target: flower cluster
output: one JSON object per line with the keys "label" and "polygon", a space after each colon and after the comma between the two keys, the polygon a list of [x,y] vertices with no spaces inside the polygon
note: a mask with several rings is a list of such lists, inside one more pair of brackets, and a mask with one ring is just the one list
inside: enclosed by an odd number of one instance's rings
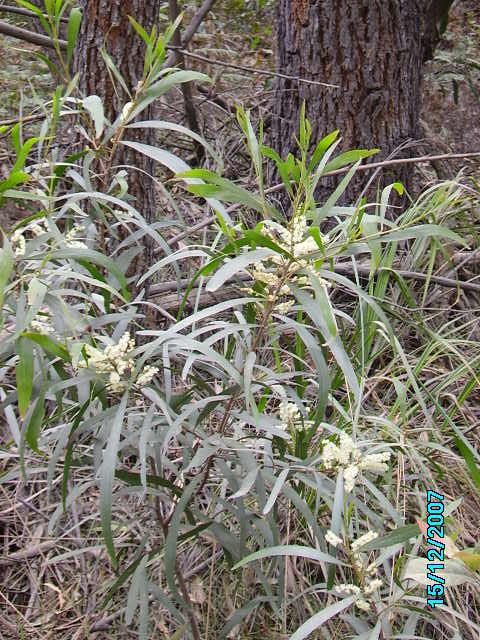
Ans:
{"label": "flower cluster", "polygon": [[336,591],[340,593],[353,594],[359,596],[355,603],[355,606],[362,611],[370,611],[371,607],[371,603],[366,598],[381,587],[383,583],[381,579],[373,579],[363,588],[353,584],[340,584],[335,587]]}
{"label": "flower cluster", "polygon": [[[83,345],[83,359],[79,358],[75,361],[76,368],[89,368],[94,370],[98,374],[102,375],[108,374],[108,387],[114,393],[120,393],[124,391],[131,380],[131,376],[134,369],[134,361],[132,354],[135,347],[135,341],[127,331],[120,339],[117,344],[113,344],[107,345],[103,351],[90,345]],[[147,366],[143,370],[137,377],[135,384],[140,387],[147,386],[158,372],[158,368],[151,366]]]}
{"label": "flower cluster", "polygon": [[34,237],[38,237],[47,232],[48,230],[44,221],[33,220],[22,227],[15,230],[11,237],[12,248],[16,256],[19,257],[24,256],[26,251],[26,235],[30,234]]}
{"label": "flower cluster", "polygon": [[[380,578],[376,577],[378,570],[374,563],[368,564],[368,560],[366,555],[360,551],[370,542],[378,537],[378,533],[369,531],[351,543],[350,548],[350,552],[353,559],[353,564],[361,586],[354,584],[340,584],[335,587],[336,591],[343,594],[352,594],[358,596],[355,604],[360,610],[367,611],[371,610],[371,604],[368,600],[370,596],[382,586],[383,582]],[[331,531],[328,531],[325,536],[326,541],[334,547],[343,546],[344,544],[343,540]]]}
{"label": "flower cluster", "polygon": [[11,243],[12,249],[16,257],[20,257],[25,255],[26,249],[26,242],[25,237],[23,233],[23,229],[18,229],[11,235]]}
{"label": "flower cluster", "polygon": [[[312,424],[312,421],[303,419],[300,411],[295,403],[291,403],[284,399],[281,403],[279,409],[279,416],[281,424],[281,428],[288,431],[300,425],[306,426]],[[308,413],[310,407],[305,406],[306,413]]]}
{"label": "flower cluster", "polygon": [[318,245],[312,236],[308,235],[309,229],[305,215],[299,215],[292,218],[289,227],[285,227],[274,221],[268,220],[264,221],[264,227],[266,234],[270,236],[277,244],[290,253],[296,258],[302,258],[314,252],[318,251]]}
{"label": "flower cluster", "polygon": [[336,548],[337,547],[342,544],[343,544],[343,540],[338,536],[335,534],[330,530],[328,530],[325,536],[325,540],[332,546]]}
{"label": "flower cluster", "polygon": [[385,473],[389,467],[387,463],[392,455],[388,452],[363,455],[348,434],[342,432],[338,446],[329,440],[323,440],[322,463],[325,470],[336,470],[343,468],[345,492],[349,493],[353,490],[357,478],[361,471],[371,472],[379,474]]}
{"label": "flower cluster", "polygon": [[[22,227],[15,230],[11,237],[12,249],[16,257],[21,257],[25,255],[26,251],[26,238],[29,233],[33,237],[38,237],[49,232],[46,222],[43,220],[35,220],[30,222]],[[87,245],[76,237],[85,231],[85,227],[78,225],[74,225],[65,235],[65,243],[67,247],[86,249]]]}
{"label": "flower cluster", "polygon": [[363,547],[374,540],[378,537],[378,533],[373,531],[369,531],[364,534],[359,538],[354,541],[351,545],[351,549],[354,554],[357,553]]}
{"label": "flower cluster", "polygon": [[84,242],[77,239],[77,236],[81,234],[85,231],[84,227],[79,225],[75,225],[65,234],[65,241],[66,245],[70,248],[87,249],[88,247]]}
{"label": "flower cluster", "polygon": [[52,324],[52,317],[48,311],[45,311],[37,316],[37,318],[31,321],[29,326],[32,331],[44,335],[52,334],[55,330]]}
{"label": "flower cluster", "polygon": [[156,367],[148,365],[143,370],[137,377],[136,384],[141,387],[148,385],[157,373],[160,370]]}
{"label": "flower cluster", "polygon": [[[319,248],[314,238],[309,233],[307,221],[305,215],[298,215],[291,220],[289,226],[285,227],[275,221],[269,220],[264,221],[264,233],[268,236],[279,246],[293,256],[294,260],[285,255],[279,254],[272,255],[253,264],[250,272],[253,279],[263,285],[265,299],[270,302],[276,302],[275,310],[280,313],[286,313],[294,303],[294,299],[289,299],[278,302],[279,299],[290,296],[290,286],[286,283],[292,283],[298,286],[307,284],[308,276],[297,273],[302,270],[307,272],[314,269],[309,259],[310,255],[318,252]],[[243,289],[250,294],[254,292],[252,288]],[[329,286],[327,282],[322,280],[322,285]],[[328,237],[324,236],[325,242]]]}

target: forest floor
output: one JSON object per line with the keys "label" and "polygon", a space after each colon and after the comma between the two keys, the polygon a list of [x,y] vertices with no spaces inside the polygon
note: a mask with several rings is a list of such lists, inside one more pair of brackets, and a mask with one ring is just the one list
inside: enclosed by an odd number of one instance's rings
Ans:
{"label": "forest floor", "polygon": [[[0,475],[7,471],[0,486],[0,638],[25,638],[81,640],[86,637],[98,640],[135,638],[137,634],[124,625],[118,603],[99,616],[102,600],[113,576],[103,549],[99,523],[95,519],[97,494],[94,488],[89,489],[65,517],[48,494],[45,478],[46,462],[33,455],[30,460],[32,476],[27,484],[22,480],[19,469],[10,467],[8,453],[2,448]],[[480,151],[480,72],[469,61],[480,62],[480,11],[477,0],[457,4],[436,57],[426,68],[422,113],[427,147],[431,153]],[[215,79],[208,95],[198,94],[197,98],[206,137],[214,143],[225,159],[227,175],[245,175],[248,162],[244,155],[235,122],[234,105],[238,100],[259,117],[268,116],[272,80],[236,69],[195,62],[197,66]],[[240,65],[261,69],[273,67],[271,33],[265,26],[265,16],[252,12],[246,13],[241,30],[235,24],[243,20],[233,19],[226,10],[205,23],[203,33],[197,39],[197,51]],[[29,114],[36,104],[35,93],[43,100],[54,87],[51,77],[33,55],[33,47],[0,36],[0,96],[0,121],[7,121],[21,114]],[[186,558],[185,573],[190,576],[193,586],[192,599],[202,615],[212,607],[206,596],[213,547],[207,545],[200,555]],[[420,168],[423,179],[454,177],[461,166],[480,182],[480,162],[460,161],[436,168],[436,176],[428,165]],[[12,151],[6,134],[0,134],[0,175],[9,164]],[[22,210],[1,209],[0,228],[8,229],[22,214]],[[232,586],[225,583],[221,606],[234,610]],[[470,523],[475,521],[476,498],[471,501],[465,495],[465,506]],[[53,533],[49,528],[52,516],[61,523],[60,529]],[[137,503],[138,520],[148,519],[149,514],[141,512]],[[172,111],[182,108],[179,101],[167,106]],[[163,621],[160,616],[156,621],[158,633],[162,632]],[[131,531],[117,532],[127,540]],[[133,505],[126,503],[118,509],[129,510]],[[468,532],[469,536],[475,544],[475,532]],[[80,469],[75,480],[82,481]]]}

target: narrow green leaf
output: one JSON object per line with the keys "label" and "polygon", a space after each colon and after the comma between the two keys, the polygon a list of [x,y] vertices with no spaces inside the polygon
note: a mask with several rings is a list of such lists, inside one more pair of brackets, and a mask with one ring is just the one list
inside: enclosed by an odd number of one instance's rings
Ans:
{"label": "narrow green leaf", "polygon": [[19,185],[23,183],[28,181],[30,178],[29,174],[23,171],[16,171],[18,170],[12,172],[8,178],[0,182],[0,194]]}
{"label": "narrow green leaf", "polygon": [[[478,590],[479,582],[478,575],[474,573],[462,562],[452,559],[446,558],[443,563],[445,568],[441,570],[441,575],[445,582],[445,587],[453,587],[468,583],[473,584]],[[413,580],[419,584],[426,586],[432,583],[428,575],[428,567],[429,559],[422,557],[413,557],[408,560],[405,566],[402,576],[402,582],[408,580]]]}
{"label": "narrow green leaf", "polygon": [[[128,566],[120,574],[109,588],[101,604],[105,607],[111,600],[120,587],[124,585],[128,579],[135,571],[145,554],[144,553],[146,541],[144,538],[136,547],[133,558]],[[152,558],[160,552],[163,548],[163,546],[159,546],[153,548],[147,555],[148,559]]]}
{"label": "narrow green leaf", "polygon": [[29,10],[33,12],[37,15],[42,15],[42,10],[38,7],[32,3],[27,1],[28,0],[16,0],[17,4],[18,4]]}
{"label": "narrow green leaf", "polygon": [[324,137],[317,145],[312,155],[309,165],[309,172],[312,172],[320,161],[324,154],[336,140],[339,134],[339,130],[336,130]]}
{"label": "narrow green leaf", "polygon": [[175,579],[176,575],[177,547],[178,540],[180,533],[181,522],[183,514],[187,508],[189,502],[196,490],[198,486],[203,480],[203,474],[198,475],[184,488],[182,496],[178,502],[170,522],[167,537],[165,541],[165,574],[167,581],[172,593],[178,596],[178,592]]}
{"label": "narrow green leaf", "polygon": [[101,468],[100,492],[101,525],[106,546],[114,567],[117,568],[118,563],[115,552],[112,530],[112,494],[116,468],[118,451],[120,443],[120,437],[126,409],[128,397],[128,391],[122,397],[113,421]]}
{"label": "narrow green leaf", "polygon": [[381,549],[403,543],[410,539],[418,536],[421,532],[417,524],[410,524],[396,529],[383,536],[376,539],[362,547],[362,551],[369,551]]}
{"label": "narrow green leaf", "polygon": [[70,13],[68,22],[67,31],[67,62],[69,65],[73,57],[73,53],[75,48],[82,18],[82,11],[78,8],[73,8]]}
{"label": "narrow green leaf", "polygon": [[[181,158],[163,149],[158,148],[151,145],[129,141],[122,141],[121,143],[153,159],[169,169],[171,171],[176,174],[187,171],[191,168]],[[217,199],[209,198],[205,198],[214,211],[221,214],[228,220],[230,219],[226,210],[222,204]],[[185,178],[185,182],[188,184],[200,183],[201,181],[194,179]]]}
{"label": "narrow green leaf", "polygon": [[273,601],[273,597],[262,596],[256,598],[248,603],[240,609],[237,610],[228,620],[220,632],[219,636],[220,640],[224,640],[227,638],[231,637],[230,632],[241,623],[253,611],[261,604]]}
{"label": "narrow green leaf", "polygon": [[337,615],[352,605],[356,601],[356,596],[351,596],[327,607],[316,614],[299,627],[291,637],[290,640],[303,640],[333,617]]}
{"label": "narrow green leaf", "polygon": [[349,164],[355,163],[360,160],[367,158],[379,152],[381,150],[376,148],[374,149],[359,149],[347,151],[341,154],[329,162],[326,166],[324,172],[325,173],[339,169]]}
{"label": "narrow green leaf", "polygon": [[[244,238],[249,241],[249,243],[252,248],[256,248],[256,246],[265,247],[272,249],[277,253],[286,257],[290,258],[292,256],[289,252],[266,236],[255,230],[248,230],[244,232]],[[225,248],[222,250],[225,251]]]}
{"label": "narrow green leaf", "polygon": [[260,213],[264,212],[266,204],[263,200],[244,188],[227,179],[221,177],[214,172],[204,169],[192,169],[181,174],[177,177],[184,178],[199,178],[205,182],[205,184],[199,183],[187,182],[187,188],[190,192],[203,197],[215,197],[227,202],[238,204],[242,204]]}
{"label": "narrow green leaf", "polygon": [[172,122],[157,120],[152,120],[148,121],[144,121],[132,123],[126,127],[127,129],[136,128],[149,128],[161,130],[172,131],[188,137],[200,143],[217,162],[220,165],[222,165],[222,159],[212,146],[201,136],[184,126]]}
{"label": "narrow green leaf", "polygon": [[44,351],[50,355],[60,358],[68,363],[72,360],[67,349],[57,341],[46,335],[29,332],[25,332],[21,335],[41,346]]}
{"label": "narrow green leaf", "polygon": [[477,487],[477,489],[480,489],[480,469],[475,462],[475,458],[472,452],[468,446],[459,438],[455,436],[455,442],[457,447],[465,461],[469,470],[471,478]]}
{"label": "narrow green leaf", "polygon": [[34,355],[32,342],[27,338],[21,337],[17,340],[16,349],[19,360],[16,366],[16,380],[18,399],[18,404],[20,415],[24,418],[28,409],[31,397],[33,387],[34,365]]}
{"label": "narrow green leaf", "polygon": [[432,224],[425,224],[423,225],[416,225],[408,228],[391,231],[383,234],[379,234],[379,239],[383,242],[387,241],[389,242],[406,240],[407,239],[416,239],[436,237],[443,237],[448,238],[461,244],[467,246],[468,244],[465,239],[458,234],[444,226]]}
{"label": "narrow green leaf", "polygon": [[40,138],[34,137],[27,140],[22,146],[20,150],[17,154],[16,160],[14,165],[12,169],[12,174],[19,172],[23,169],[29,153],[34,145],[39,142]]}
{"label": "narrow green leaf", "polygon": [[21,134],[22,130],[21,126],[21,122],[17,122],[12,128],[10,134],[15,151],[17,155],[20,153],[22,146],[22,139]]}
{"label": "narrow green leaf", "polygon": [[342,562],[330,555],[314,548],[297,545],[282,545],[265,548],[251,554],[244,558],[233,567],[233,571],[251,562],[266,558],[282,556],[289,556],[305,558],[319,562],[324,562],[339,565],[345,565]]}
{"label": "narrow green leaf", "polygon": [[133,120],[151,104],[161,96],[168,92],[175,86],[179,84],[195,80],[205,82],[211,82],[210,78],[204,74],[195,71],[185,70],[181,70],[172,72],[153,84],[146,90],[143,98],[135,109],[130,113],[127,121],[129,122]]}
{"label": "narrow green leaf", "polygon": [[332,337],[337,337],[338,331],[333,309],[330,299],[326,291],[326,286],[323,285],[318,278],[315,273],[310,273],[309,276],[315,292],[315,299],[322,314],[327,328]]}
{"label": "narrow green leaf", "polygon": [[288,467],[281,471],[272,489],[272,491],[262,512],[264,516],[270,512],[274,505],[278,496],[281,492],[287,478],[289,471]]}
{"label": "narrow green leaf", "polygon": [[215,291],[225,283],[229,279],[240,272],[250,265],[274,254],[272,250],[265,248],[261,248],[238,256],[228,261],[220,267],[220,269],[212,276],[207,285],[206,290],[210,292]]}
{"label": "narrow green leaf", "polygon": [[332,336],[329,331],[328,327],[316,301],[305,291],[291,284],[291,288],[295,296],[305,311],[322,333],[329,348],[343,372],[345,379],[354,395],[357,400],[360,396],[360,386],[352,363],[346,352],[343,344],[338,335]]}
{"label": "narrow green leaf", "polygon": [[84,413],[98,395],[98,391],[93,393],[92,392],[92,397],[87,399],[79,409],[70,429],[63,467],[62,480],[62,503],[63,511],[65,512],[67,508],[68,484],[73,457],[74,441],[74,436],[75,432],[81,424]]}
{"label": "narrow green leaf", "polygon": [[132,97],[130,91],[126,82],[110,55],[107,52],[104,47],[101,48],[101,54],[103,58],[108,69],[117,81],[122,87],[126,94],[130,98]]}
{"label": "narrow green leaf", "polygon": [[184,636],[188,629],[188,625],[184,624],[169,638],[166,640],[181,640]]}
{"label": "narrow green leaf", "polygon": [[101,136],[104,129],[105,119],[103,103],[100,97],[96,95],[92,95],[83,99],[83,105],[91,117],[94,123],[95,129],[95,136],[97,139]]}
{"label": "narrow green leaf", "polygon": [[145,583],[147,579],[146,574],[146,566],[148,561],[148,557],[146,554],[140,561],[133,574],[130,587],[128,591],[125,616],[125,621],[127,625],[131,625],[137,608],[140,603],[140,595],[142,583]]}
{"label": "narrow green leaf", "polygon": [[[183,494],[181,491],[174,483],[159,476],[147,474],[146,479],[147,485],[161,487],[168,489],[175,495],[179,497]],[[129,472],[124,470],[118,470],[114,473],[116,477],[131,486],[142,486],[142,481],[140,473]]]}
{"label": "narrow green leaf", "polygon": [[51,73],[55,75],[59,72],[57,66],[51,58],[43,53],[44,52],[36,51],[38,52],[33,52],[35,56],[39,59],[45,64],[46,64]]}
{"label": "narrow green leaf", "polygon": [[3,248],[0,248],[0,315],[2,310],[5,291],[5,289],[9,281],[14,265],[14,256],[9,243],[5,237],[3,239]]}
{"label": "narrow green leaf", "polygon": [[32,412],[25,431],[25,440],[34,452],[40,453],[38,446],[38,440],[41,430],[45,415],[45,410],[44,395],[43,393],[37,398],[35,406]]}
{"label": "narrow green leaf", "polygon": [[129,14],[128,18],[130,23],[133,27],[137,33],[147,45],[150,43],[150,37],[143,27],[131,16]]}
{"label": "narrow green leaf", "polygon": [[122,294],[126,300],[130,300],[130,294],[128,290],[128,284],[124,274],[118,267],[115,261],[100,253],[89,249],[79,249],[73,248],[71,249],[62,249],[52,252],[51,259],[71,259],[79,261],[82,260],[87,260],[104,267],[114,275],[120,285]]}

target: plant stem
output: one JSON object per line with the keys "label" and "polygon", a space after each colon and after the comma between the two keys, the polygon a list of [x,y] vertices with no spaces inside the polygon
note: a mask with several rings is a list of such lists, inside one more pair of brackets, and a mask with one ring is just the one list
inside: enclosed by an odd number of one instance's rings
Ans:
{"label": "plant stem", "polygon": [[[196,617],[193,608],[184,576],[177,558],[175,565],[175,572],[182,596],[186,605],[186,614],[190,624],[192,633],[194,640],[202,640]],[[156,517],[163,533],[164,538],[166,539],[168,532],[168,521],[163,517],[161,503],[159,497],[155,496],[154,500]],[[154,460],[152,458],[151,463],[152,473],[157,476],[157,468]]]}

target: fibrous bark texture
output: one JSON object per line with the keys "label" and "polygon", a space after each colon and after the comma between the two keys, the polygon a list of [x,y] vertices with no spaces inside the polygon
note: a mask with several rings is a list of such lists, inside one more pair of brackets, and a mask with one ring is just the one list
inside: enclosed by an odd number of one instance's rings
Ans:
{"label": "fibrous bark texture", "polygon": [[[336,0],[278,0],[277,33],[277,68],[284,74],[337,85],[338,89],[326,88],[282,78],[277,78],[271,132],[271,143],[283,155],[294,149],[294,139],[297,134],[300,106],[305,99],[315,141],[334,130],[340,128],[343,149],[379,147],[383,153],[375,159],[386,156],[405,143],[419,137],[419,119],[425,4],[425,0],[354,0],[350,3]],[[408,168],[396,172],[397,179],[408,180]],[[349,197],[354,196],[350,188]]]}
{"label": "fibrous bark texture", "polygon": [[[143,74],[145,44],[130,24],[128,16],[133,16],[149,33],[157,20],[159,5],[158,0],[80,0],[83,17],[74,59],[74,70],[79,73],[79,91],[85,95],[97,95],[102,98],[106,116],[112,122],[121,112],[123,107],[130,99],[118,82],[113,85],[101,53],[103,46],[119,69],[132,95]],[[129,190],[136,200],[135,205],[147,222],[153,222],[156,218],[156,203],[154,183],[150,176],[154,174],[155,167],[152,160],[120,145],[118,155],[114,160],[115,164],[123,164],[135,167],[129,170]],[[134,267],[137,272],[150,266],[153,256],[151,244],[145,236],[145,249],[135,262]],[[154,136],[152,130],[140,129],[131,129],[128,134],[128,139],[154,144]],[[153,115],[151,111],[141,113],[141,120],[152,119]]]}

